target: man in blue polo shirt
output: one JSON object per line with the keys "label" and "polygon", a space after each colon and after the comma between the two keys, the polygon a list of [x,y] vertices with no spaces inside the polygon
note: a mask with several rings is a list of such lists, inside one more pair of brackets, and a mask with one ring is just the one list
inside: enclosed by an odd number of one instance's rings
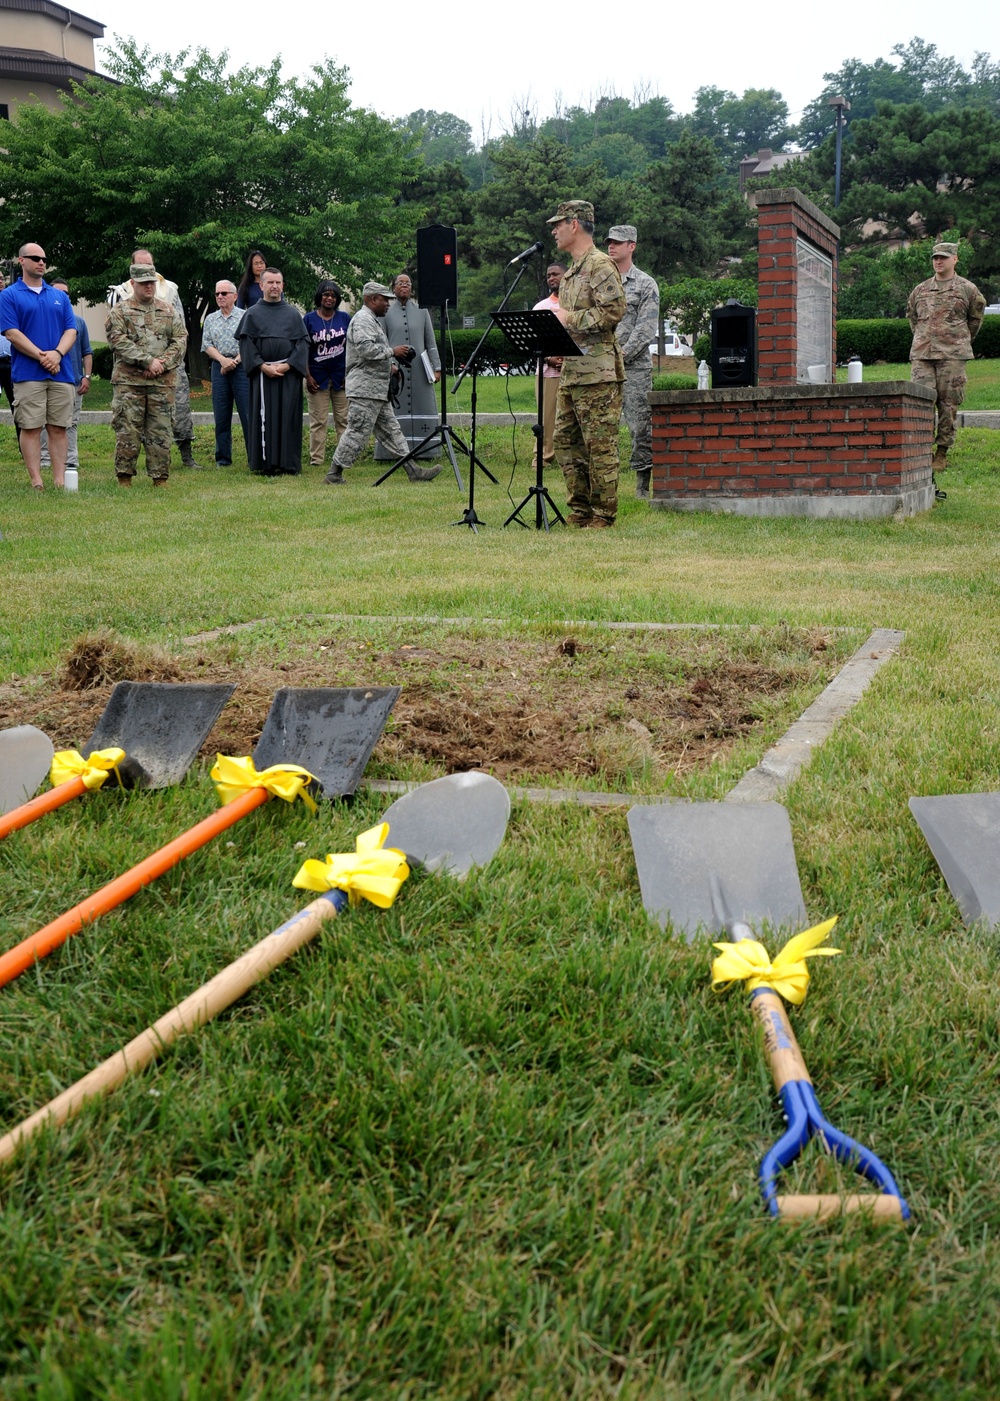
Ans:
{"label": "man in blue polo shirt", "polygon": [[37,243],[27,243],[18,251],[22,278],[0,294],[0,331],[10,343],[12,355],[11,375],[15,390],[15,417],[20,430],[20,446],[33,488],[41,490],[43,486],[40,468],[40,439],[42,427],[47,427],[54,485],[63,488],[67,446],[67,429],[72,422],[75,397],[74,371],[69,352],[77,337],[74,314],[68,296],[43,281],[48,259]]}

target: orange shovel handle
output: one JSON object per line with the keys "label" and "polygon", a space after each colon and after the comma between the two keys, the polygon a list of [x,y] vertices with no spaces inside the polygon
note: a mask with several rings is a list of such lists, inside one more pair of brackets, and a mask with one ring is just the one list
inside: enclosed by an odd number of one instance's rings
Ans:
{"label": "orange shovel handle", "polygon": [[101,915],[115,908],[178,863],[267,801],[270,795],[264,787],[252,788],[199,823],[0,957],[0,987],[4,986]]}
{"label": "orange shovel handle", "polygon": [[76,777],[54,787],[0,817],[0,839],[34,822],[49,812],[78,797],[87,791],[82,778]]}

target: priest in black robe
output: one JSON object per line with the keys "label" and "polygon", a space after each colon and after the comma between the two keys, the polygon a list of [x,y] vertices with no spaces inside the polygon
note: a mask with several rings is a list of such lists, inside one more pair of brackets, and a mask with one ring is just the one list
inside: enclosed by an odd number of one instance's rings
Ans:
{"label": "priest in black robe", "polygon": [[303,430],[303,382],[307,372],[310,340],[302,316],[283,300],[283,274],[270,266],[261,276],[262,299],[244,314],[237,332],[243,366],[249,379],[251,396],[248,450],[250,470],[260,475],[299,474],[301,470]]}

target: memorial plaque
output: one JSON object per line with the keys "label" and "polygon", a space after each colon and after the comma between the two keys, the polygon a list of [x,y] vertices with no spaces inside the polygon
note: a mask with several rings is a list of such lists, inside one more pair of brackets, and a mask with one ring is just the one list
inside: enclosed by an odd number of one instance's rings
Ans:
{"label": "memorial plaque", "polygon": [[797,327],[797,353],[796,378],[799,383],[833,383],[832,353],[833,337],[833,267],[831,259],[806,240],[799,238],[796,242],[797,264],[797,290],[796,305]]}

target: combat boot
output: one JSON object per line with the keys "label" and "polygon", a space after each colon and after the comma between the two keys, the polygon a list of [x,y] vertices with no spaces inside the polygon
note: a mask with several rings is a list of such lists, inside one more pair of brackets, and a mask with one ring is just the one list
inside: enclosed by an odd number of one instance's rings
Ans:
{"label": "combat boot", "polygon": [[932,470],[944,470],[947,466],[948,448],[939,447],[937,447],[931,462]]}
{"label": "combat boot", "polygon": [[323,479],[324,484],[336,485],[345,484],[345,479],[341,469],[333,466],[330,469]]}
{"label": "combat boot", "polygon": [[636,471],[636,485],[635,494],[637,498],[646,499],[649,497],[649,488],[651,469],[645,469]]}
{"label": "combat boot", "polygon": [[417,466],[412,462],[406,462],[404,469],[408,477],[411,482],[431,481],[441,472],[441,466],[437,465],[431,468],[422,468]]}
{"label": "combat boot", "polygon": [[178,440],[177,445],[180,452],[182,464],[186,467],[199,470],[204,470],[203,465],[196,462],[194,458],[192,448],[193,446],[191,438],[186,440]]}
{"label": "combat boot", "polygon": [[128,474],[117,474],[117,482],[120,487],[126,487],[130,488],[132,485],[132,476]]}

